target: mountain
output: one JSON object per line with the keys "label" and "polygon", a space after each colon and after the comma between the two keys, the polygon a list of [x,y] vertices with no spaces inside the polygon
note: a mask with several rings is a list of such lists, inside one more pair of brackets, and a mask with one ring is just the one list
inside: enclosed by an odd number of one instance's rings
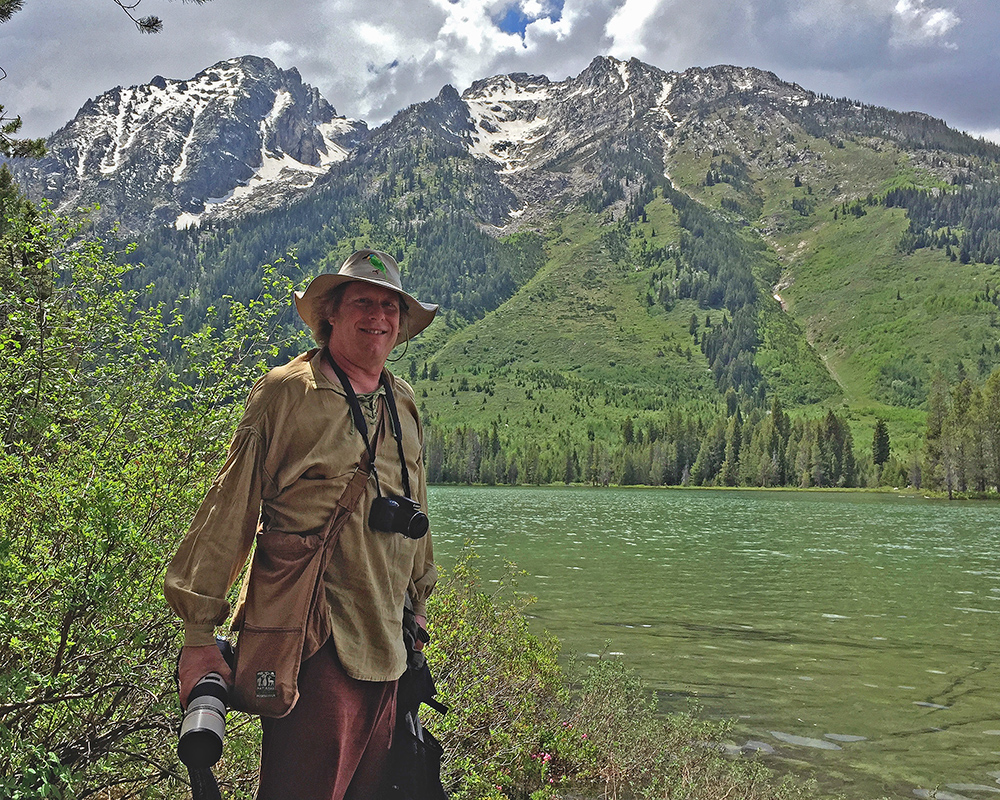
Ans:
{"label": "mountain", "polygon": [[188,80],[169,80],[157,75],[147,85],[113,89],[86,103],[73,120],[47,140],[48,156],[37,162],[21,162],[18,171],[30,197],[52,199],[59,211],[99,203],[98,219],[119,221],[127,231],[142,231],[164,225],[182,226],[279,205],[309,186],[331,165],[343,159],[369,134],[366,124],[338,117],[333,107],[294,70],[280,70],[269,60],[250,56],[217,63]]}
{"label": "mountain", "polygon": [[[996,187],[1000,148],[953,130],[940,120],[817,94],[755,68],[724,66],[668,72],[641,62],[601,58],[565,81],[523,74],[495,76],[408,107],[374,130],[339,119],[315,91],[261,59],[243,58],[205,71],[196,81],[137,87],[128,96],[155,98],[160,120],[169,106],[185,108],[179,129],[130,126],[122,109],[121,89],[96,99],[50,141],[51,159],[20,172],[65,208],[101,198],[103,214],[119,214],[139,236],[135,286],[155,285],[148,299],[178,305],[193,328],[224,295],[247,301],[260,292],[262,264],[274,264],[297,280],[334,268],[352,250],[375,242],[401,260],[408,290],[443,304],[440,317],[402,356],[397,368],[414,381],[431,429],[432,476],[482,478],[482,452],[491,451],[494,478],[516,465],[522,476],[641,475],[656,482],[694,473],[717,481],[735,441],[756,439],[766,421],[782,418],[773,401],[811,418],[836,411],[821,433],[844,447],[844,427],[854,428],[856,443],[870,438],[876,418],[888,418],[905,483],[906,460],[919,446],[934,374],[982,379],[1000,364],[1000,214]],[[814,469],[808,453],[781,480],[828,481],[831,468]],[[182,102],[194,82],[205,106],[200,116]],[[621,442],[645,448],[628,469]],[[139,150],[122,143],[153,136]],[[102,119],[92,134],[83,122]]]}
{"label": "mountain", "polygon": [[[419,120],[415,135],[451,141],[471,157],[490,164],[505,191],[497,207],[477,209],[481,220],[500,227],[540,208],[546,214],[553,195],[578,196],[591,187],[609,148],[667,161],[693,135],[699,149],[738,146],[744,154],[772,156],[771,149],[752,141],[799,125],[818,138],[869,136],[957,154],[995,150],[925,115],[900,113],[817,95],[760,70],[727,66],[667,73],[642,62],[597,58],[581,75],[559,82],[520,73],[479,80],[460,95],[449,86],[434,100],[403,111],[373,137],[365,123],[338,117],[333,107],[294,70],[280,70],[269,59],[247,56],[218,63],[188,80],[168,80],[158,76],[145,85],[114,89],[85,103],[74,119],[49,139],[46,159],[17,162],[16,171],[30,198],[53,200],[58,211],[100,204],[97,218],[121,223],[127,231],[143,232],[169,224],[179,228],[213,219],[233,219],[279,207],[302,196],[337,163],[397,145],[411,119]],[[954,177],[955,164],[938,166],[942,178]],[[735,114],[753,125],[737,126]]]}

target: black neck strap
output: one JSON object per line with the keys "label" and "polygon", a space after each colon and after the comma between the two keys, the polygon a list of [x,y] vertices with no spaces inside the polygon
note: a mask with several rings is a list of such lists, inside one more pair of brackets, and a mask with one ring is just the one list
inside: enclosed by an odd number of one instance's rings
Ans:
{"label": "black neck strap", "polygon": [[[372,467],[372,472],[375,476],[377,492],[381,496],[378,476],[375,466],[375,450],[368,436],[368,427],[356,393],[347,375],[331,356],[327,348],[323,348],[322,355],[330,365],[344,388],[355,425],[362,437],[369,455]],[[381,373],[379,383],[384,389],[392,426],[393,435],[396,441],[399,454],[404,492],[406,497],[412,497],[407,466],[403,447],[401,426],[393,392],[387,374],[384,369]]]}

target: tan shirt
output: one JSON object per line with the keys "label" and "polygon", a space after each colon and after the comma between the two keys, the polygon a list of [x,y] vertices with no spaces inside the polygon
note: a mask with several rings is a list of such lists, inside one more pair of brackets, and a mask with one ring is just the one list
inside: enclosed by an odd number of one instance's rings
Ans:
{"label": "tan shirt", "polygon": [[[184,622],[186,646],[214,645],[214,629],[228,618],[231,607],[226,597],[249,556],[259,521],[265,529],[294,533],[317,533],[324,527],[365,451],[363,439],[355,427],[343,387],[321,371],[314,349],[271,371],[253,387],[224,464],[197,513],[186,536],[167,570],[165,597]],[[324,578],[336,650],[347,673],[358,680],[393,681],[404,672],[406,657],[401,635],[403,597],[409,592],[416,612],[422,614],[437,577],[429,533],[419,541],[367,527],[368,512],[376,493],[375,479],[371,476],[358,508],[343,529]],[[422,431],[411,387],[390,375],[399,415],[413,498],[426,510],[426,482],[421,457]],[[388,409],[382,388],[372,396],[360,397],[373,440],[379,405],[383,407],[382,422],[386,427],[375,463],[383,494],[403,494],[398,448],[392,436]]]}

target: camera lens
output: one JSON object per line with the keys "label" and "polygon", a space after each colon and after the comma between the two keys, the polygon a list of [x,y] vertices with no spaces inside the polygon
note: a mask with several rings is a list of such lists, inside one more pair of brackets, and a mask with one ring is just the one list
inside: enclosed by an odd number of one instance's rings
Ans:
{"label": "camera lens", "polygon": [[208,769],[221,758],[225,728],[225,718],[228,695],[226,684],[218,673],[211,673],[199,681],[192,690],[182,722],[177,749],[178,756],[185,765],[193,769]]}
{"label": "camera lens", "polygon": [[404,533],[408,538],[415,539],[421,538],[427,533],[429,526],[429,521],[427,515],[417,510],[409,520]]}

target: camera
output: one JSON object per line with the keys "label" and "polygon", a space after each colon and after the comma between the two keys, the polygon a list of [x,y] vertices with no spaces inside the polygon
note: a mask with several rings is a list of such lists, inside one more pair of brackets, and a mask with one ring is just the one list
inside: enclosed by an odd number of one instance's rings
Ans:
{"label": "camera", "polygon": [[[191,692],[182,720],[177,748],[178,757],[188,767],[193,770],[209,769],[218,761],[222,754],[228,696],[228,685],[219,673],[211,672],[197,682]],[[224,656],[230,662],[231,644],[224,640],[216,640]]]}
{"label": "camera", "polygon": [[428,532],[429,524],[427,515],[422,512],[418,503],[410,498],[396,495],[382,496],[373,501],[369,516],[369,526],[373,529],[388,532],[397,532],[411,539],[420,539]]}

